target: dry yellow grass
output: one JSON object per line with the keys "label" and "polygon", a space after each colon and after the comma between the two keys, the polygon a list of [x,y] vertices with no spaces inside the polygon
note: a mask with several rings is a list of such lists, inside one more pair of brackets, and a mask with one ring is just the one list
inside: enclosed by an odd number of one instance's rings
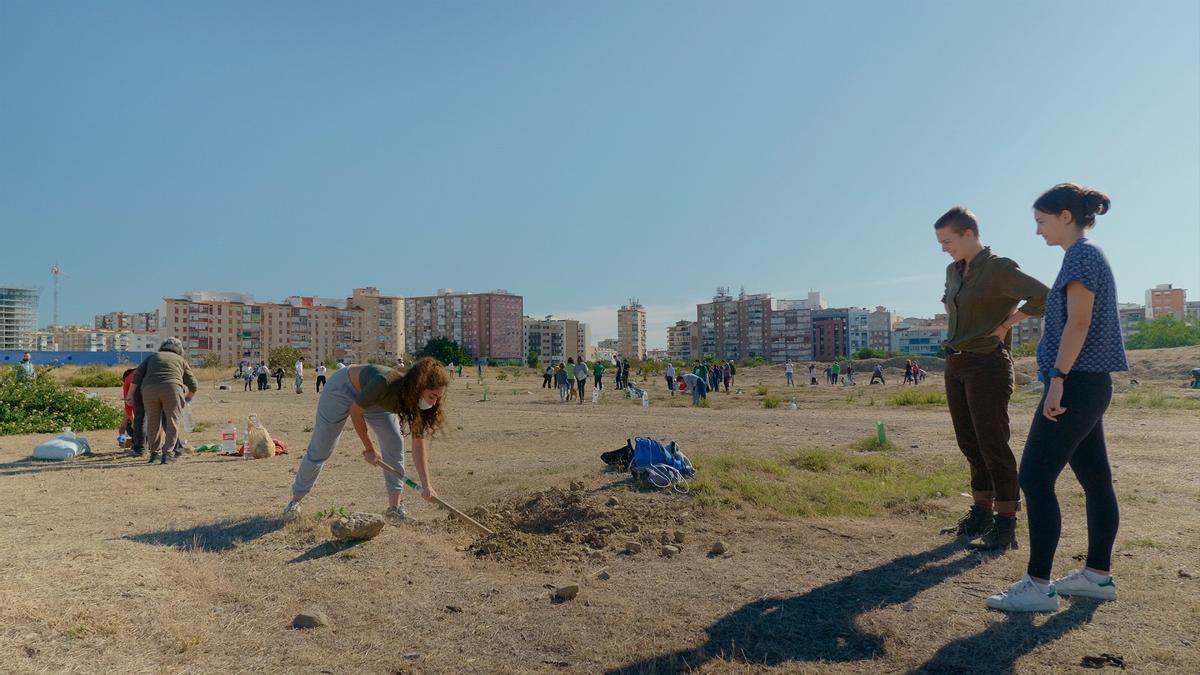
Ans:
{"label": "dry yellow grass", "polygon": [[[313,388],[304,393],[219,391],[210,372],[194,408],[209,430],[192,441],[214,440],[222,421],[255,412],[294,454],[257,462],[195,455],[163,468],[117,455],[110,432],[90,433],[100,456],[58,466],[22,461],[44,436],[0,437],[0,663],[6,672],[600,672],[605,670],[731,672],[1074,672],[1086,655],[1120,654],[1134,672],[1200,672],[1195,639],[1200,630],[1199,459],[1195,410],[1114,407],[1106,421],[1123,513],[1115,565],[1122,597],[1112,605],[1070,601],[1051,616],[1011,617],[983,610],[982,598],[1020,577],[1026,560],[1024,549],[997,559],[976,558],[936,533],[967,504],[957,493],[931,500],[921,512],[859,518],[797,518],[747,507],[702,509],[688,496],[633,493],[622,475],[603,472],[598,456],[637,434],[678,439],[688,454],[769,462],[805,449],[848,447],[885,421],[899,467],[951,465],[959,461],[946,410],[883,405],[902,386],[868,387],[852,398],[844,387],[784,388],[781,368],[739,371],[740,394],[712,394],[710,409],[692,409],[689,396],[668,397],[661,382],[650,381],[651,407],[608,393],[601,406],[561,404],[536,374],[488,380],[489,400],[483,403],[479,384],[464,377],[453,384],[449,434],[435,442],[431,464],[441,496],[465,509],[579,480],[591,491],[625,500],[662,500],[688,515],[684,522],[646,521],[643,530],[686,528],[682,554],[666,559],[650,549],[634,557],[605,549],[599,557],[539,566],[507,564],[469,554],[474,537],[431,508],[410,502],[413,523],[353,547],[335,546],[316,511],[329,508],[382,510],[382,478],[359,459],[353,434],[347,432],[305,507],[306,519],[281,529],[274,520],[284,503],[315,409]],[[1068,471],[1059,482],[1065,526],[1055,570],[1067,571],[1085,547],[1083,499]],[[1037,398],[1026,396],[1013,405],[1014,445],[1019,452]],[[332,626],[309,631],[290,630],[292,616],[310,606],[328,613]],[[800,408],[764,409],[753,388],[760,380]],[[547,587],[571,581],[583,586],[576,601],[552,605]],[[708,557],[708,546],[719,537],[733,545],[728,557]],[[1173,364],[1191,356],[1160,352],[1133,356]],[[1182,397],[1174,380],[1151,382],[1142,383]],[[937,391],[937,374],[918,390]]]}

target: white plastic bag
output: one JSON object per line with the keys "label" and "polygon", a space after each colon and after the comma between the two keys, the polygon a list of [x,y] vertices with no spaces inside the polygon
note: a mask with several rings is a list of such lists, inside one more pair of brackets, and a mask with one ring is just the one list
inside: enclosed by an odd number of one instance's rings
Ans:
{"label": "white plastic bag", "polygon": [[61,461],[72,459],[82,452],[79,445],[75,440],[59,437],[40,444],[34,448],[32,455],[34,459],[54,461]]}

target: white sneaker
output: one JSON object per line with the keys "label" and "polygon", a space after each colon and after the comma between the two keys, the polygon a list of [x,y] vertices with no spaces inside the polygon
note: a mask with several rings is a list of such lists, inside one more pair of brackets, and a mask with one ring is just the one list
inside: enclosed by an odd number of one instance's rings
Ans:
{"label": "white sneaker", "polygon": [[1104,600],[1116,600],[1116,587],[1114,579],[1111,575],[1104,581],[1097,583],[1088,578],[1083,569],[1076,569],[1064,577],[1054,581],[1054,587],[1061,595],[1094,598]]}
{"label": "white sneaker", "polygon": [[387,508],[383,514],[384,519],[390,524],[396,526],[401,526],[405,524],[407,520],[407,513],[403,505],[401,504],[396,506]]}
{"label": "white sneaker", "polygon": [[289,501],[280,518],[282,523],[286,524],[294,521],[300,517],[301,513],[300,503],[296,501]]}
{"label": "white sneaker", "polygon": [[1006,592],[988,597],[986,603],[989,608],[1012,612],[1045,612],[1058,610],[1059,604],[1059,598],[1052,583],[1048,593],[1041,591],[1027,574],[1020,580],[1011,586]]}

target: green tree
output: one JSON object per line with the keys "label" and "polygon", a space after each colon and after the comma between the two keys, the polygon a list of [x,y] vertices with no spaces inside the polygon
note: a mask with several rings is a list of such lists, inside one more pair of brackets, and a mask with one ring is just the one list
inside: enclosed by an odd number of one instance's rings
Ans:
{"label": "green tree", "polygon": [[539,363],[539,358],[537,352],[531,350],[527,356],[526,362],[529,368],[537,368]]}
{"label": "green tree", "polygon": [[888,352],[879,349],[871,348],[864,348],[854,354],[854,358],[859,360],[868,359],[883,359],[888,358]]}
{"label": "green tree", "polygon": [[422,349],[417,352],[416,357],[421,358],[428,356],[436,359],[445,364],[471,364],[474,360],[469,351],[454,341],[443,337],[431,338]]}
{"label": "green tree", "polygon": [[276,368],[283,368],[286,372],[290,372],[290,368],[294,365],[297,360],[303,358],[303,353],[299,350],[289,346],[282,346],[270,349],[268,355],[268,365],[272,370]]}
{"label": "green tree", "polygon": [[1173,315],[1165,315],[1139,324],[1136,332],[1125,341],[1126,349],[1139,349],[1164,348],[1196,345],[1200,344],[1200,326],[1190,321],[1181,321]]}

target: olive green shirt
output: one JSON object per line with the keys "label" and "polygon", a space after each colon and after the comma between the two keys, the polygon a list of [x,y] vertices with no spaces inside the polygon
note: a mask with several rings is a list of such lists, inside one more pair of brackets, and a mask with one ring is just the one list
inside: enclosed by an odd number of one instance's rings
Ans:
{"label": "olive green shirt", "polygon": [[181,355],[168,351],[160,351],[153,354],[142,362],[132,376],[131,383],[140,387],[157,384],[173,384],[183,386],[192,392],[197,391],[198,385],[190,366],[186,359]]}
{"label": "olive green shirt", "polygon": [[[1048,288],[1038,280],[1024,273],[1013,260],[993,255],[986,246],[971,262],[969,273],[964,277],[965,262],[956,262],[949,265],[946,272],[945,293],[942,299],[948,314],[948,336],[943,345],[955,351],[982,353],[994,352],[1001,342],[989,334],[995,327],[1010,316],[1015,308],[1028,316],[1043,316]],[[1011,330],[1006,334],[1003,344],[1011,348]]]}
{"label": "olive green shirt", "polygon": [[376,365],[367,365],[360,370],[358,375],[360,388],[355,400],[356,404],[364,410],[373,407],[378,407],[393,412],[400,411],[400,398],[398,389],[392,385],[403,377],[403,372],[382,366]]}

